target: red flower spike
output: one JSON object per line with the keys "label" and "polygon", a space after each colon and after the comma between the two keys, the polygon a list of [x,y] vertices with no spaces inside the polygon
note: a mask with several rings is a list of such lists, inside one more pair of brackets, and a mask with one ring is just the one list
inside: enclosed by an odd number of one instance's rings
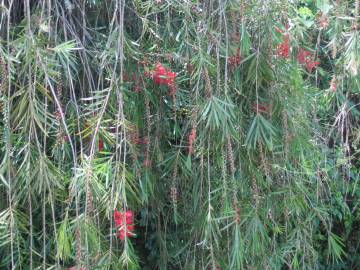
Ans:
{"label": "red flower spike", "polygon": [[289,48],[290,50],[289,41],[289,35],[287,34],[286,33],[283,37],[283,42],[278,45],[277,44],[276,51],[275,55],[285,58],[289,58]]}
{"label": "red flower spike", "polygon": [[297,57],[297,59],[300,64],[305,65],[306,68],[309,73],[313,71],[313,69],[317,67],[320,63],[319,61],[314,61],[315,56],[312,56],[310,52],[301,48],[300,47]]}
{"label": "red flower spike", "polygon": [[310,60],[310,55],[312,54],[308,51],[301,48],[300,47],[297,57],[297,59],[300,64],[304,64]]}
{"label": "red flower spike", "polygon": [[134,216],[133,212],[129,210],[124,212],[119,212],[115,210],[114,213],[114,221],[116,228],[117,232],[117,236],[120,240],[124,240],[126,238],[124,237],[129,237],[133,236],[134,227],[133,222],[134,224]]}
{"label": "red flower spike", "polygon": [[145,75],[153,79],[154,83],[160,85],[165,85],[169,87],[171,87],[174,85],[175,81],[176,73],[169,70],[167,70],[163,67],[161,63],[157,63],[155,66],[154,70],[148,73],[144,73]]}
{"label": "red flower spike", "polygon": [[314,70],[313,69],[317,67],[320,63],[319,61],[315,61],[311,60],[306,63],[306,68],[309,73],[310,73]]}

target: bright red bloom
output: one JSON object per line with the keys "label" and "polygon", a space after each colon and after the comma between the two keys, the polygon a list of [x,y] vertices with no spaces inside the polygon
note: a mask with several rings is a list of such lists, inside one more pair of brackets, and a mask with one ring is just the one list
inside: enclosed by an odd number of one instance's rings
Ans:
{"label": "bright red bloom", "polygon": [[114,213],[114,221],[117,232],[117,236],[120,240],[124,240],[126,236],[127,237],[130,237],[134,235],[133,233],[134,229],[134,214],[133,212],[129,210],[124,212],[120,212],[115,210]]}
{"label": "bright red bloom", "polygon": [[175,72],[171,72],[171,71],[164,68],[161,63],[157,63],[155,66],[154,70],[148,73],[145,73],[145,75],[150,77],[153,79],[154,83],[160,85],[173,86],[175,82],[176,74]]}
{"label": "bright red bloom", "polygon": [[307,69],[309,73],[311,73],[313,69],[317,67],[320,63],[319,61],[315,61],[311,60],[307,62],[306,65],[306,69]]}
{"label": "bright red bloom", "polygon": [[320,63],[319,61],[315,61],[314,56],[308,51],[301,48],[300,47],[297,57],[297,59],[300,64],[305,65],[306,68],[308,72],[312,72],[314,68],[316,68]]}
{"label": "bright red bloom", "polygon": [[289,57],[289,48],[290,50],[289,41],[289,35],[287,34],[286,33],[283,37],[283,42],[278,45],[277,45],[276,49],[276,53],[275,54],[280,57],[287,58]]}
{"label": "bright red bloom", "polygon": [[300,64],[306,64],[311,58],[311,53],[309,51],[305,50],[302,48],[300,48],[297,56],[297,59]]}

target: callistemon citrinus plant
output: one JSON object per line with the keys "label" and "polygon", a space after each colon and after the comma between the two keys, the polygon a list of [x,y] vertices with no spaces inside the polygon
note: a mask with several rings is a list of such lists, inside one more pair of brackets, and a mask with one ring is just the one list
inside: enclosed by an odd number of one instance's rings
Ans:
{"label": "callistemon citrinus plant", "polygon": [[0,269],[236,269],[360,269],[359,153],[360,131],[359,63],[360,59],[359,24],[359,1],[320,0],[270,1],[220,0],[188,1],[166,0],[107,0],[1,0],[0,8]]}

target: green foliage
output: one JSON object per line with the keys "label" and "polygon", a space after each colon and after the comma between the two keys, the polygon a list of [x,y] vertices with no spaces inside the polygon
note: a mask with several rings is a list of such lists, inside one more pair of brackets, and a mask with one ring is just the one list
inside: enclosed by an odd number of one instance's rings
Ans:
{"label": "green foliage", "polygon": [[[99,1],[8,0],[0,4],[0,215],[0,269],[213,269],[338,269],[360,269],[359,231],[360,221],[359,146],[360,138],[359,75],[360,51],[358,18],[359,1],[316,0],[286,1],[184,1],[166,0]],[[113,214],[115,210],[133,214],[134,224],[120,224]],[[175,83],[165,76],[176,71]]]}

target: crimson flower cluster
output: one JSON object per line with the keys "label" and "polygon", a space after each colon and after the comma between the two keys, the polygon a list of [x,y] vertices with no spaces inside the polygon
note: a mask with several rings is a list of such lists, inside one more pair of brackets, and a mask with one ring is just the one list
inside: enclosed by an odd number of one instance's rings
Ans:
{"label": "crimson flower cluster", "polygon": [[151,78],[155,84],[160,85],[164,85],[168,87],[169,89],[169,93],[170,95],[174,95],[176,93],[176,89],[175,84],[176,73],[171,71],[171,70],[165,68],[161,63],[157,63],[152,71],[148,72],[144,72],[146,73],[144,75]]}
{"label": "crimson flower cluster", "polygon": [[315,61],[314,56],[308,51],[302,48],[300,48],[297,57],[297,59],[300,64],[305,65],[306,68],[308,72],[312,72],[313,69],[317,67],[320,63],[319,61]]}
{"label": "crimson flower cluster", "polygon": [[[314,68],[316,68],[320,63],[319,61],[315,61],[315,57],[308,51],[302,48],[300,48],[297,57],[297,61],[301,64],[305,66],[308,72],[312,72]],[[288,33],[284,33],[281,29],[275,27],[275,31],[282,34],[283,36],[283,42],[277,45],[275,55],[279,57],[285,58],[289,58],[290,45],[289,44],[289,35]],[[290,27],[286,26],[286,30]]]}
{"label": "crimson flower cluster", "polygon": [[283,42],[277,45],[276,51],[276,55],[280,57],[287,58],[289,58],[289,47],[290,49],[289,42],[289,35],[287,34],[286,33],[283,37]]}
{"label": "crimson flower cluster", "polygon": [[176,74],[176,73],[169,70],[164,67],[163,67],[161,63],[157,63],[152,71],[145,73],[145,75],[153,79],[153,80],[155,84],[169,86],[174,85]]}
{"label": "crimson flower cluster", "polygon": [[129,210],[124,212],[120,212],[115,210],[114,213],[114,219],[115,225],[117,232],[117,236],[120,240],[124,240],[126,236],[127,237],[130,237],[134,235],[133,230],[134,232],[134,214],[133,212]]}
{"label": "crimson flower cluster", "polygon": [[[275,55],[279,57],[285,58],[289,58],[289,52],[290,48],[289,41],[290,40],[289,35],[288,33],[284,34],[284,32],[280,29],[276,27],[275,30],[277,32],[282,34],[283,35],[283,39],[282,43],[281,43],[277,45]],[[286,26],[286,29],[290,28],[288,27],[290,26]]]}

